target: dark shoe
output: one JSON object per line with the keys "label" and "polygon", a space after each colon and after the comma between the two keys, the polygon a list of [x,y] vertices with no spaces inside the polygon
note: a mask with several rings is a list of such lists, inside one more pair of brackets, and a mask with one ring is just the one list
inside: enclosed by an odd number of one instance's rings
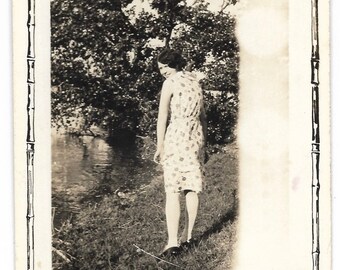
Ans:
{"label": "dark shoe", "polygon": [[184,242],[183,241],[180,245],[180,247],[182,250],[189,249],[193,244],[193,240],[192,238],[188,240]]}
{"label": "dark shoe", "polygon": [[180,248],[176,246],[172,247],[171,247],[165,250],[160,254],[159,255],[158,257],[162,258],[170,256],[175,256],[179,254],[180,250]]}

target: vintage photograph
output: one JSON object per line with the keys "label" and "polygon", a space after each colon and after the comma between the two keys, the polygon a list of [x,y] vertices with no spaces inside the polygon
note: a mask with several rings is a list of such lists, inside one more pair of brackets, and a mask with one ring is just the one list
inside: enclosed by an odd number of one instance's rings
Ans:
{"label": "vintage photograph", "polygon": [[53,269],[175,269],[231,269],[234,247],[237,235],[238,199],[238,158],[237,133],[239,78],[239,47],[235,32],[236,17],[241,7],[237,0],[210,1],[124,0],[85,1],[81,0],[51,0],[51,88],[52,158],[52,214],[53,224],[52,239]]}
{"label": "vintage photograph", "polygon": [[149,269],[279,270],[294,269],[326,270],[331,268],[331,224],[329,50],[329,7],[328,2],[283,0],[186,0],[50,0],[21,2],[13,0],[13,11],[14,132],[15,222],[15,264],[18,269],[70,270]]}

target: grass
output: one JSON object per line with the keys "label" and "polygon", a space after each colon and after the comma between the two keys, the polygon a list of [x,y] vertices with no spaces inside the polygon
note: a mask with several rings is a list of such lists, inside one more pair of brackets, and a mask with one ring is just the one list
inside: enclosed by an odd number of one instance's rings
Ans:
{"label": "grass", "polygon": [[[163,262],[158,262],[151,256],[140,251],[135,245],[152,254],[159,254],[166,242],[166,229],[164,209],[164,203],[165,197],[161,172],[146,185],[135,191],[118,192],[105,196],[102,200],[91,206],[84,205],[81,211],[75,217],[65,220],[59,228],[53,228],[53,268],[57,270],[82,269],[171,269],[231,269],[233,254],[233,247],[236,240],[237,214],[238,162],[236,144],[229,144],[222,151],[212,154],[207,164],[207,187],[200,196],[200,208],[193,234],[195,241],[193,246],[179,255],[167,260],[172,263],[181,267],[179,268]],[[182,218],[180,226],[184,226]]]}

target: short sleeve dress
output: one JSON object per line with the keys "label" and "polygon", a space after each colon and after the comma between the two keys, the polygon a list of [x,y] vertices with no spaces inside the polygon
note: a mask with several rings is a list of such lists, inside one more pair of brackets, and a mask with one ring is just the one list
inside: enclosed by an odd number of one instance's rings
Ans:
{"label": "short sleeve dress", "polygon": [[204,179],[204,138],[203,131],[200,119],[200,114],[203,107],[203,96],[202,89],[195,75],[189,72],[178,72],[171,76],[163,83],[163,87],[171,87],[173,93],[170,102],[170,121],[166,131],[164,142],[164,152],[162,162],[164,173],[165,192],[180,192],[186,190],[191,190],[198,193],[202,191]]}

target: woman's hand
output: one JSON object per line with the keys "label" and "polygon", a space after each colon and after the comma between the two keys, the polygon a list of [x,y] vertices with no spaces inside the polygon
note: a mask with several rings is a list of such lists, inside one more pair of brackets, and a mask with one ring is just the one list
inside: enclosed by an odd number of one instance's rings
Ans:
{"label": "woman's hand", "polygon": [[163,156],[163,147],[158,147],[154,155],[154,162],[158,164],[160,164],[161,161]]}

